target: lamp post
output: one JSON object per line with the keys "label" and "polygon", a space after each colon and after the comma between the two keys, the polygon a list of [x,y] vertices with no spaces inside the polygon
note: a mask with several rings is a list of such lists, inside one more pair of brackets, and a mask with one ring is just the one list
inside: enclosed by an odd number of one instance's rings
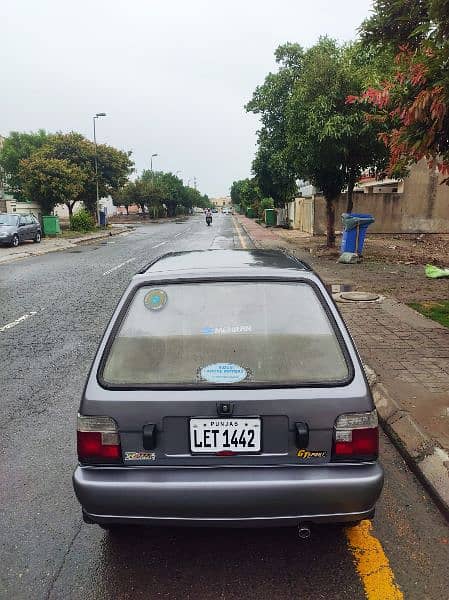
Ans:
{"label": "lamp post", "polygon": [[106,116],[106,113],[102,112],[100,113],[96,113],[93,117],[93,131],[94,135],[95,155],[95,165],[96,187],[96,204],[97,222],[99,226],[100,224],[99,198],[99,192],[98,169],[97,145],[96,138],[96,119]]}
{"label": "lamp post", "polygon": [[152,174],[153,172],[153,157],[157,157],[158,155],[159,154],[155,153],[151,155],[150,162],[150,168]]}

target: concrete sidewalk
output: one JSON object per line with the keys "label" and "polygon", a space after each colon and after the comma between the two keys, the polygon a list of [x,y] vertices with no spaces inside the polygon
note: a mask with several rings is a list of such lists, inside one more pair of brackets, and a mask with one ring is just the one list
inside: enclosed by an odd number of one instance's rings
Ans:
{"label": "concrete sidewalk", "polygon": [[[435,322],[428,319],[393,298],[382,298],[375,302],[348,302],[335,293],[334,297],[366,365],[378,412],[384,428],[443,509],[449,514],[449,330]],[[284,247],[283,238],[277,234],[275,229],[268,229],[241,215],[235,215],[247,234],[257,247]],[[329,267],[323,264],[323,270],[316,261],[314,267],[326,282],[335,286],[338,282],[330,275]],[[308,255],[299,248],[294,253],[307,262]],[[363,269],[363,263],[358,268]]]}
{"label": "concrete sidewalk", "polygon": [[92,243],[99,240],[131,231],[132,228],[126,226],[122,227],[114,226],[113,228],[103,231],[95,232],[83,236],[72,238],[54,237],[43,238],[39,244],[30,241],[23,243],[16,248],[10,247],[0,247],[0,264],[8,263],[16,260],[33,256],[37,256],[56,251],[68,249],[72,248],[77,245],[85,243]]}

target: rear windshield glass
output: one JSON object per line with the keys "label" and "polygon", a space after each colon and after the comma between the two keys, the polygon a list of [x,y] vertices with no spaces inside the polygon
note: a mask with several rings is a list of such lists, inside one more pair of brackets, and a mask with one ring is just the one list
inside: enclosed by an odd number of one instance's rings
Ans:
{"label": "rear windshield glass", "polygon": [[136,292],[106,357],[102,375],[103,382],[110,385],[166,386],[263,385],[286,385],[325,384],[342,382],[348,379],[348,367],[339,342],[324,310],[312,287],[305,283],[261,282],[233,282],[174,284],[158,287],[142,287]]}

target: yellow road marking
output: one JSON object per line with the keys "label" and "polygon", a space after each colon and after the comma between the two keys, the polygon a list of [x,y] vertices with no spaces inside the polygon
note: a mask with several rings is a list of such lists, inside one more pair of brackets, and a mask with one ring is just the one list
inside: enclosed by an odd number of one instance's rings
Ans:
{"label": "yellow road marking", "polygon": [[345,531],[348,544],[350,550],[353,555],[356,569],[362,581],[365,591],[366,596],[368,600],[403,600],[403,595],[401,591],[394,581],[394,575],[388,560],[378,539],[372,534],[372,525],[370,521],[365,520],[356,526],[352,527],[346,527]]}
{"label": "yellow road marking", "polygon": [[232,215],[233,223],[238,235],[241,246],[243,249],[247,249],[247,245],[240,231],[238,225],[237,227],[236,221],[234,215]]}

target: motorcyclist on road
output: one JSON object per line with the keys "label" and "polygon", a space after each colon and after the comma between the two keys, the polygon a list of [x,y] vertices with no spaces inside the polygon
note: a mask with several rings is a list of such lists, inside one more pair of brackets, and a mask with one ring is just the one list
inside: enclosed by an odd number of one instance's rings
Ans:
{"label": "motorcyclist on road", "polygon": [[205,214],[206,220],[207,225],[210,225],[212,221],[212,214],[210,209],[208,208],[206,211],[206,216]]}

